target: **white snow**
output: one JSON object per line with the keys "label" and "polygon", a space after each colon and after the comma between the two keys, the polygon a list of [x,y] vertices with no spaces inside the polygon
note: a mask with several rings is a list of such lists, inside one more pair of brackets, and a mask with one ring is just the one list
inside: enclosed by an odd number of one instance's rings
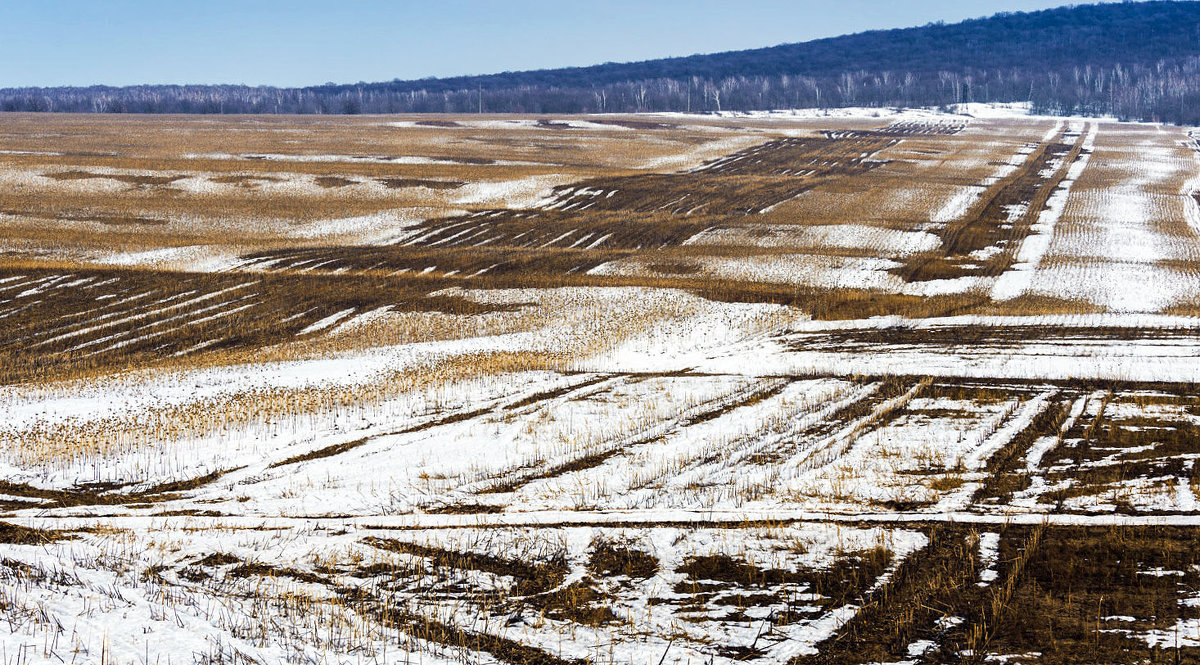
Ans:
{"label": "white snow", "polygon": [[1024,239],[1017,253],[1016,261],[1009,270],[999,276],[992,288],[992,298],[999,300],[1011,299],[1028,291],[1033,280],[1033,274],[1049,249],[1054,233],[1055,225],[1062,214],[1073,184],[1081,175],[1091,157],[1091,150],[1099,128],[1099,124],[1093,124],[1084,140],[1083,150],[1059,185],[1046,202],[1046,207],[1031,228],[1032,234]]}
{"label": "white snow", "polygon": [[995,532],[984,532],[979,535],[980,560],[981,568],[979,586],[986,586],[995,581],[998,577],[997,567],[999,555],[1000,534]]}

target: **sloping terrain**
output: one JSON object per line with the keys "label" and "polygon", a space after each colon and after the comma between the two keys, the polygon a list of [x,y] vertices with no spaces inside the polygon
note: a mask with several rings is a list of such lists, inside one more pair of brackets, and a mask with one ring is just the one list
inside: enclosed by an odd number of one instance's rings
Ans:
{"label": "sloping terrain", "polygon": [[970,116],[911,111],[838,115],[296,118],[0,116],[0,236],[0,604],[2,657],[17,662],[383,663],[1176,663],[1200,661],[1200,474],[1199,149],[1188,131],[1164,126],[978,112]]}

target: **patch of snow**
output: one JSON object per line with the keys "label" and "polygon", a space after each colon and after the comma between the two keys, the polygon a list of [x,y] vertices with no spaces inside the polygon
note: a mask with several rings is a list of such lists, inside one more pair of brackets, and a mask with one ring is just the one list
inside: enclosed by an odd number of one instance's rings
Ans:
{"label": "patch of snow", "polygon": [[979,586],[988,586],[998,578],[998,571],[997,567],[999,555],[1000,534],[995,532],[984,532],[979,534],[980,560],[981,568]]}

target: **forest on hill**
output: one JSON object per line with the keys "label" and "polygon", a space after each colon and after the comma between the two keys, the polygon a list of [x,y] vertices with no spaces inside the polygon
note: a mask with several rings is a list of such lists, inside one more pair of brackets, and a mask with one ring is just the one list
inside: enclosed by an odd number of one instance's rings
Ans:
{"label": "forest on hill", "polygon": [[0,90],[0,110],[117,113],[588,113],[664,111],[700,112],[856,106],[940,106],[965,102],[1031,102],[1036,113],[1110,115],[1120,118],[1200,125],[1200,3],[1188,1],[1153,1],[1074,6],[1028,13],[1006,13],[959,23],[870,32],[766,48],[636,62],[476,76],[287,88],[228,85],[172,85],[15,88]]}

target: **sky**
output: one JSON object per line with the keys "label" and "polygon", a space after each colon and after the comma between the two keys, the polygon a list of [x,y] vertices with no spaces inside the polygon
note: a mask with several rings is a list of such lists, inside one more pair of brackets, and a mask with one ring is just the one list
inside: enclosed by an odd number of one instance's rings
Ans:
{"label": "sky", "polygon": [[226,83],[289,86],[421,78],[619,62],[770,46],[874,29],[917,26],[936,21],[953,22],[1003,11],[1028,11],[1064,5],[1067,0],[297,0],[0,0],[0,87],[162,83]]}

